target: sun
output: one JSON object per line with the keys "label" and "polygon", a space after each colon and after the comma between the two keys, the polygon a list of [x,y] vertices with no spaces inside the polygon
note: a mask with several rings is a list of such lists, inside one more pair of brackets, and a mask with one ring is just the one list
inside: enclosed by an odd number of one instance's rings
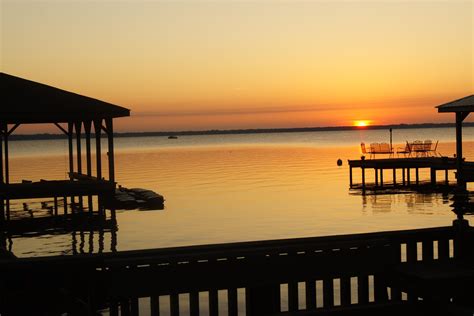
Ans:
{"label": "sun", "polygon": [[353,123],[354,126],[359,127],[366,127],[370,125],[370,121],[368,120],[355,120]]}

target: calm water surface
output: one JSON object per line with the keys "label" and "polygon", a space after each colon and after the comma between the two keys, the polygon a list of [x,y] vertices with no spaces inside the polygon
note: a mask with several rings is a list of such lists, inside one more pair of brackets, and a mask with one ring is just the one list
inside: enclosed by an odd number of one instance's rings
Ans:
{"label": "calm water surface", "polygon": [[[166,196],[165,209],[158,211],[143,211],[135,210],[118,212],[117,250],[125,250],[239,241],[342,234],[450,225],[455,216],[450,210],[450,202],[440,194],[409,194],[360,196],[349,192],[347,159],[360,158],[359,142],[389,141],[389,131],[363,131],[353,131],[203,136],[183,136],[173,140],[162,137],[116,138],[116,177],[119,184],[128,187],[141,187],[154,190]],[[66,140],[46,141],[19,141],[11,143],[11,181],[49,179],[65,179],[68,169]],[[74,237],[70,234],[35,237],[16,237],[12,239],[14,253],[18,256],[37,256],[72,253],[72,242],[82,242],[82,252],[96,251],[99,237],[86,232]],[[450,128],[428,129],[394,130],[393,141],[400,147],[406,140],[425,139],[440,140],[439,152],[450,157],[454,152],[454,130]],[[464,128],[466,159],[474,160],[474,128]],[[104,237],[105,251],[110,251],[111,236],[108,232]],[[339,157],[345,162],[341,168],[335,164]],[[391,181],[391,173],[386,173],[386,181]],[[355,181],[359,180],[359,172],[355,170]]]}

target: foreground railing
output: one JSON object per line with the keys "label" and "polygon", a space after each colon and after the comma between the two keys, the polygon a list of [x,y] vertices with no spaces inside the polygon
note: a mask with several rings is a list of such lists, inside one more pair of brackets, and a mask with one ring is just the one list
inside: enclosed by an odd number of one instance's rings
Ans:
{"label": "foreground railing", "polygon": [[108,293],[111,315],[126,314],[138,315],[139,305],[148,304],[152,315],[158,315],[160,310],[175,316],[188,309],[191,315],[201,315],[201,311],[209,311],[209,315],[236,315],[240,312],[249,315],[265,315],[288,311],[329,309],[417,299],[396,289],[388,288],[385,280],[387,269],[395,264],[405,262],[447,260],[455,255],[453,227],[438,228],[339,236],[295,239],[180,248],[145,252],[127,252],[105,259],[102,269],[107,275]]}
{"label": "foreground railing", "polygon": [[[106,308],[110,315],[139,315],[141,311],[146,315],[267,315],[308,310],[324,312],[349,308],[362,308],[398,302],[418,300],[416,296],[391,287],[387,281],[392,267],[403,262],[431,262],[447,260],[457,256],[457,240],[454,227],[435,228],[335,236],[210,245],[63,257],[22,259],[0,264],[1,269],[13,280],[17,277],[29,280],[30,285],[44,282],[67,291],[75,300],[75,308],[90,311]],[[9,285],[7,281],[3,288],[7,295]]]}

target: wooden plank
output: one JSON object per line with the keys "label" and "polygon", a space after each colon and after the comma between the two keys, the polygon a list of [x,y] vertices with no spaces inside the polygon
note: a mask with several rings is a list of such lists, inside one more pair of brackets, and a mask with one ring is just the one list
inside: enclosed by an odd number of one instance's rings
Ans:
{"label": "wooden plank", "polygon": [[298,303],[299,299],[298,292],[298,283],[296,282],[289,282],[288,285],[288,307],[289,311],[298,311],[299,308]]}
{"label": "wooden plank", "polygon": [[369,292],[368,279],[368,275],[359,275],[358,278],[358,303],[361,304],[367,304],[369,301]]}
{"label": "wooden plank", "polygon": [[217,289],[212,289],[210,290],[209,291],[209,315],[212,316],[218,316],[218,293]]}
{"label": "wooden plank", "polygon": [[110,316],[119,316],[119,312],[118,305],[116,301],[112,301],[110,304],[110,306],[109,310]]}
{"label": "wooden plank", "polygon": [[416,262],[417,260],[417,242],[415,241],[409,241],[405,244],[407,244],[407,262]]}
{"label": "wooden plank", "polygon": [[199,316],[200,312],[199,311],[199,292],[197,291],[192,291],[190,294],[190,316]]}
{"label": "wooden plank", "polygon": [[128,299],[122,299],[120,302],[120,315],[123,316],[131,316],[130,311],[130,303]]}
{"label": "wooden plank", "polygon": [[229,288],[228,291],[228,316],[238,316],[238,300],[237,289],[235,288]]}
{"label": "wooden plank", "polygon": [[334,305],[334,290],[333,279],[331,278],[326,278],[324,279],[323,280],[323,307],[326,308],[333,307]]}
{"label": "wooden plank", "polygon": [[315,309],[316,307],[316,279],[312,279],[305,282],[305,286],[306,290],[305,295],[306,293],[306,309]]}
{"label": "wooden plank", "polygon": [[170,312],[171,316],[179,316],[180,314],[179,299],[179,295],[178,293],[174,293],[170,295]]}
{"label": "wooden plank", "polygon": [[448,260],[449,258],[449,239],[445,238],[442,238],[438,239],[438,259],[441,260]]}
{"label": "wooden plank", "polygon": [[157,295],[152,295],[150,298],[150,310],[151,316],[159,316],[160,314],[160,309],[159,296]]}
{"label": "wooden plank", "polygon": [[347,306],[351,305],[351,284],[350,277],[346,276],[340,278],[340,289],[341,305],[343,306]]}
{"label": "wooden plank", "polygon": [[131,316],[139,316],[139,301],[137,297],[132,297],[130,300],[130,310]]}
{"label": "wooden plank", "polygon": [[427,261],[433,261],[434,259],[434,255],[433,240],[431,239],[426,239],[428,240],[424,240],[422,246],[422,260],[426,262]]}

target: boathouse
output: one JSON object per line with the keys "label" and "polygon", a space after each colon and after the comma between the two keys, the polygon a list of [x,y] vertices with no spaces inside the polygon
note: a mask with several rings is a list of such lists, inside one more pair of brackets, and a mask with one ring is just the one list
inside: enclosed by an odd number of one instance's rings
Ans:
{"label": "boathouse", "polygon": [[471,166],[467,166],[463,159],[462,130],[462,124],[469,114],[474,111],[474,95],[470,95],[460,99],[453,101],[437,106],[438,112],[441,113],[455,113],[456,131],[456,153],[457,181],[457,185],[465,189],[467,182],[474,182],[474,168]]}
{"label": "boathouse", "polygon": [[[0,110],[0,222],[10,221],[10,200],[17,199],[42,198],[54,198],[54,214],[58,214],[58,199],[63,199],[64,213],[68,213],[68,204],[71,212],[85,209],[87,199],[87,208],[90,212],[101,209],[99,205],[103,196],[115,193],[114,141],[113,118],[130,116],[130,110],[119,106],[64,90],[0,72],[0,85],[2,89],[2,106]],[[69,179],[63,180],[44,180],[33,182],[26,179],[19,183],[11,183],[10,178],[9,153],[9,139],[13,132],[22,124],[41,124],[48,123],[53,124],[68,137]],[[102,157],[101,139],[104,133],[107,139],[107,152],[108,176],[102,173],[103,166]],[[92,145],[95,145],[95,175],[93,172]],[[85,137],[85,156],[81,143]]]}

